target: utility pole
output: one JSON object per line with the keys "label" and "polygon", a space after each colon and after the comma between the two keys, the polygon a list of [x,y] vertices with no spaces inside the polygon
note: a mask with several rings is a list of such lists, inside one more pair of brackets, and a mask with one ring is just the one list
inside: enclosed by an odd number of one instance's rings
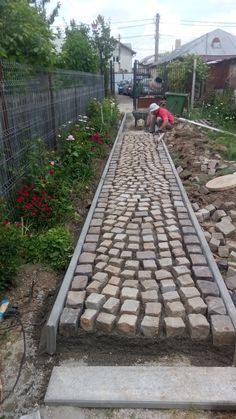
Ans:
{"label": "utility pole", "polygon": [[118,63],[119,67],[119,73],[120,71],[120,67],[121,69],[120,62],[121,50],[121,46],[120,41],[121,37],[119,33],[118,38],[118,61],[119,59]]}
{"label": "utility pole", "polygon": [[160,20],[160,16],[157,12],[156,16],[155,27],[155,62],[156,64],[158,60],[159,50],[159,26]]}
{"label": "utility pole", "polygon": [[197,60],[198,59],[194,58],[193,65],[193,72],[192,83],[191,98],[190,109],[193,110],[194,104],[195,91],[196,75]]}

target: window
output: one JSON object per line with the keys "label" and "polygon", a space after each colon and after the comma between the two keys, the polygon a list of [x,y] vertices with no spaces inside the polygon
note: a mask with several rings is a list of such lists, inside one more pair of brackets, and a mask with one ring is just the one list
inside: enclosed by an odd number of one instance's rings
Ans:
{"label": "window", "polygon": [[215,37],[212,41],[212,48],[218,49],[221,48],[221,42],[219,38],[217,37]]}

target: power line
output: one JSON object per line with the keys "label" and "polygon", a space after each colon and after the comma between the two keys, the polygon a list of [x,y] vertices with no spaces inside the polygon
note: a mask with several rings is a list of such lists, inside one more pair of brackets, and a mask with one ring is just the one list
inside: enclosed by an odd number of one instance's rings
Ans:
{"label": "power line", "polygon": [[145,35],[136,35],[128,36],[124,36],[120,37],[123,39],[132,38],[149,37],[153,37],[154,39],[154,34],[147,34]]}
{"label": "power line", "polygon": [[115,21],[111,21],[110,24],[116,24],[129,23],[138,22],[149,21],[153,21],[153,18],[148,18],[150,19],[143,19],[135,20],[131,20]]}
{"label": "power line", "polygon": [[117,29],[125,29],[137,27],[150,26],[150,25],[155,23],[154,21],[149,23],[143,24],[134,25],[128,26],[124,26],[116,28]]}

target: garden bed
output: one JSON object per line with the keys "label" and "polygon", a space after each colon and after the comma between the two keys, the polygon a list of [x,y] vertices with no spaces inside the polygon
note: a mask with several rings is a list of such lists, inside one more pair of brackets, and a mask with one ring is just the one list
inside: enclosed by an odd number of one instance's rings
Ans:
{"label": "garden bed", "polygon": [[[47,150],[39,140],[38,149],[30,154],[30,162],[29,173],[16,190],[14,207],[9,209],[4,202],[0,208],[2,237],[0,262],[0,299],[8,298],[11,304],[18,306],[18,314],[5,319],[0,325],[0,335],[3,337],[0,342],[0,401],[6,399],[3,405],[6,416],[12,418],[24,413],[42,400],[52,367],[57,363],[57,357],[49,358],[44,355],[45,343],[44,326],[62,281],[63,277],[81,230],[116,135],[119,118],[118,108],[113,100],[107,99],[101,104],[92,100],[88,110],[89,118],[80,116],[75,126],[70,124],[57,136],[58,148],[55,152]],[[15,384],[16,388],[11,392]]]}

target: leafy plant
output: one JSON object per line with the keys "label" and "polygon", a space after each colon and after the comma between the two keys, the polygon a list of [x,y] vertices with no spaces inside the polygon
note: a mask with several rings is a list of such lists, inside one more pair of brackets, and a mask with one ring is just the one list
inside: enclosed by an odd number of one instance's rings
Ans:
{"label": "leafy plant", "polygon": [[13,282],[21,262],[22,238],[20,229],[16,225],[12,225],[6,218],[0,226],[0,238],[1,236],[0,245],[0,291],[9,288]]}
{"label": "leafy plant", "polygon": [[67,266],[73,250],[72,242],[72,238],[70,232],[66,229],[62,227],[55,227],[42,234],[38,238],[38,247],[39,260],[53,268],[55,270],[59,271],[65,269]]}
{"label": "leafy plant", "polygon": [[162,68],[160,72],[167,72],[168,84],[168,89],[175,92],[190,92],[191,88],[193,69],[194,58],[197,60],[196,75],[196,82],[199,83],[207,78],[208,72],[208,68],[205,62],[198,56],[193,54],[189,54],[181,59],[175,60],[169,63],[166,67],[166,69]]}
{"label": "leafy plant", "polygon": [[93,73],[97,72],[99,64],[98,55],[95,49],[89,34],[88,28],[84,25],[77,26],[75,21],[71,21],[70,27],[66,27],[66,36],[63,44],[61,53],[59,57],[59,65],[64,68],[68,69]]}
{"label": "leafy plant", "polygon": [[204,101],[203,106],[202,113],[204,117],[216,122],[220,126],[229,129],[230,127],[235,128],[236,120],[236,105],[234,96],[232,91],[227,90],[222,93],[224,94],[214,93],[212,94]]}
{"label": "leafy plant", "polygon": [[53,34],[43,14],[36,8],[30,6],[26,0],[1,0],[0,5],[0,28],[1,32],[0,53],[0,58],[12,59],[18,62],[42,66],[42,64],[49,66],[54,60],[54,55]]}

